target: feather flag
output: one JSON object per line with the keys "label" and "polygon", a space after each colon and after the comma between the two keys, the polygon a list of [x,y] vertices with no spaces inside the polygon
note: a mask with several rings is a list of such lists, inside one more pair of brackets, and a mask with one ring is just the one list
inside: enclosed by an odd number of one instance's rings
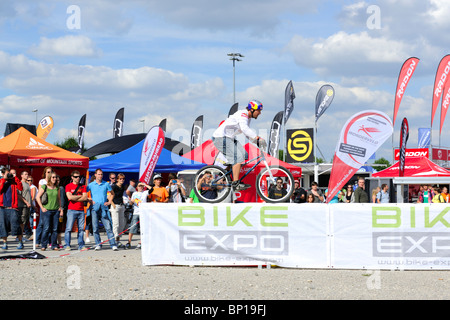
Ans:
{"label": "feather flag", "polygon": [[432,127],[434,118],[436,110],[443,92],[446,82],[447,82],[450,70],[450,54],[443,57],[440,62],[436,73],[434,85],[433,90],[432,107],[431,114],[431,129]]}
{"label": "feather flag", "polygon": [[120,137],[123,135],[123,130],[124,112],[124,108],[120,108],[116,114],[114,121],[113,128],[113,138]]}
{"label": "feather flag", "polygon": [[443,91],[441,108],[440,125],[440,129],[439,133],[441,134],[443,126],[448,109],[450,102],[450,81],[448,81],[444,87],[444,91]]}
{"label": "feather flag", "polygon": [[327,203],[336,195],[345,183],[347,183],[372,154],[376,152],[381,146],[393,133],[393,125],[389,117],[380,111],[370,110],[357,113],[346,122],[341,131],[339,140],[336,147],[329,181]]}
{"label": "feather flag", "polygon": [[399,176],[402,177],[404,176],[405,161],[406,153],[406,144],[409,137],[409,125],[407,119],[408,118],[404,118],[402,122],[400,134],[400,150],[399,171]]}
{"label": "feather flag", "polygon": [[400,71],[397,84],[394,104],[393,121],[394,126],[399,107],[404,94],[406,88],[415,70],[416,70],[419,59],[415,57],[411,57],[404,62]]}

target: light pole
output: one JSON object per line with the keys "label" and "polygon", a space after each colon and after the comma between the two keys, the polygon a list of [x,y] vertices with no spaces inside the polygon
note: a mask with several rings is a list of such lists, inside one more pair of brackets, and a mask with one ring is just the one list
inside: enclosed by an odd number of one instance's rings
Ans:
{"label": "light pole", "polygon": [[35,113],[36,123],[36,128],[37,130],[38,122],[38,113],[37,115],[38,109],[34,109],[31,111]]}
{"label": "light pole", "polygon": [[228,54],[227,54],[233,62],[233,97],[234,103],[236,103],[235,90],[235,62],[238,61],[242,61],[242,59],[239,59],[244,57],[242,54],[238,53],[230,53]]}
{"label": "light pole", "polygon": [[145,119],[140,119],[139,121],[143,123],[143,133],[145,133]]}

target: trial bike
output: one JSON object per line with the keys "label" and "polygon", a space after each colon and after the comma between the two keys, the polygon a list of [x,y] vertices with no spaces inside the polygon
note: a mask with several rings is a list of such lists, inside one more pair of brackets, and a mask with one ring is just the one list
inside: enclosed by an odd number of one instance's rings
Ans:
{"label": "trial bike", "polygon": [[[268,203],[288,202],[294,190],[294,179],[289,170],[282,166],[276,165],[269,166],[267,162],[265,152],[258,147],[259,153],[256,157],[243,163],[241,168],[250,163],[255,161],[255,164],[243,175],[238,180],[239,184],[262,162],[264,165],[257,176],[255,183],[256,192],[261,199]],[[221,166],[216,164],[212,165],[208,165],[198,170],[194,177],[193,186],[194,191],[200,202],[209,203],[215,203],[224,202],[230,196],[230,192],[234,191],[232,183],[232,165],[225,163]],[[276,188],[278,182],[281,186],[282,191]],[[251,188],[250,184],[247,188]]]}

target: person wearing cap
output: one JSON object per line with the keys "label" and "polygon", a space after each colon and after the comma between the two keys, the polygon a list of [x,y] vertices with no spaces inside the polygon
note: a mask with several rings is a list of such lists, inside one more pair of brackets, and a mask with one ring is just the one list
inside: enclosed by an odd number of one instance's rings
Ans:
{"label": "person wearing cap", "polygon": [[162,179],[161,175],[157,174],[153,177],[153,179],[154,185],[153,190],[149,195],[149,202],[157,202],[168,203],[169,199],[169,194],[166,188],[161,186]]}
{"label": "person wearing cap", "polygon": [[[141,203],[146,203],[147,201],[150,190],[152,190],[152,187],[148,185],[143,182],[139,182],[137,186],[137,191],[133,192],[132,196],[130,200],[130,204],[132,204],[133,208],[133,214],[128,235],[128,243],[125,244],[125,249],[131,249],[131,243],[133,235],[138,233],[138,224],[140,221],[140,207]],[[136,247],[136,249],[141,249],[141,244],[139,243]]]}

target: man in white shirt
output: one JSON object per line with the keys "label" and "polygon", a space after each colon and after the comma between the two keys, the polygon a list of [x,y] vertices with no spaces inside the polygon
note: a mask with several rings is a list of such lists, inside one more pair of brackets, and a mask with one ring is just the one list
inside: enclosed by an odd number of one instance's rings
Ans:
{"label": "man in white shirt", "polygon": [[252,118],[257,119],[260,114],[261,114],[263,107],[262,103],[256,100],[251,100],[245,110],[240,110],[229,117],[219,126],[213,134],[213,142],[217,149],[224,154],[228,163],[232,164],[233,182],[233,187],[237,192],[246,188],[245,184],[237,184],[239,177],[242,162],[244,162],[246,157],[246,151],[242,146],[235,138],[238,134],[242,133],[254,143],[256,143],[263,148],[267,145],[264,139],[258,136],[249,126],[250,122]]}

